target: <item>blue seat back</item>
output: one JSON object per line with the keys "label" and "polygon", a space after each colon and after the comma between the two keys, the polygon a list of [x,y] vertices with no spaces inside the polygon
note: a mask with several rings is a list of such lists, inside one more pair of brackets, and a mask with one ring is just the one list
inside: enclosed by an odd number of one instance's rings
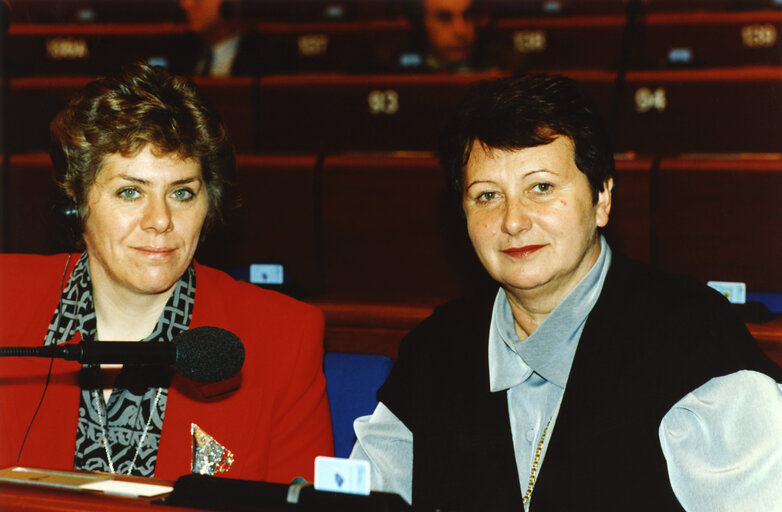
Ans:
{"label": "blue seat back", "polygon": [[352,449],[355,439],[353,421],[360,416],[371,414],[377,405],[376,393],[387,377],[393,364],[389,357],[375,354],[366,354],[329,352],[324,355],[324,369],[333,425],[335,457],[348,457]]}

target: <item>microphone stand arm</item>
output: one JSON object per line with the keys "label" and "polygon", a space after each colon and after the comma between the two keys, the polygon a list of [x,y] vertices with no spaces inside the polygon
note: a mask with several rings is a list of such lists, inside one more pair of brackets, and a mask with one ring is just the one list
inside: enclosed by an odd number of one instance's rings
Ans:
{"label": "microphone stand arm", "polygon": [[173,364],[177,357],[177,348],[175,343],[169,342],[82,342],[76,343],[38,347],[0,347],[0,357],[17,356],[52,358],[58,358],[78,362],[84,364],[129,364],[133,365],[162,364]]}

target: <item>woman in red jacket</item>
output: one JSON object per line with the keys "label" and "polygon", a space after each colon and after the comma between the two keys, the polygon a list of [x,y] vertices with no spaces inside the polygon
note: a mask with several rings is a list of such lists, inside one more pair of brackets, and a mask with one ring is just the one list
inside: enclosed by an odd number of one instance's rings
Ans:
{"label": "woman in red jacket", "polygon": [[192,471],[212,473],[222,470],[230,477],[281,482],[300,476],[311,480],[315,455],[330,455],[333,447],[322,362],[323,316],[319,310],[277,293],[235,281],[221,272],[194,263],[194,252],[206,229],[221,219],[221,210],[235,163],[232,145],[222,123],[207,108],[192,84],[161,69],[139,64],[85,86],[52,123],[52,156],[58,183],[73,202],[73,211],[86,251],[80,256],[5,255],[0,258],[0,307],[5,344],[50,345],[87,340],[155,343],[170,341],[187,329],[208,324],[234,332],[244,342],[245,362],[240,374],[220,384],[202,385],[163,368],[143,366],[108,367],[34,358],[0,360],[0,465],[82,469],[172,479]]}

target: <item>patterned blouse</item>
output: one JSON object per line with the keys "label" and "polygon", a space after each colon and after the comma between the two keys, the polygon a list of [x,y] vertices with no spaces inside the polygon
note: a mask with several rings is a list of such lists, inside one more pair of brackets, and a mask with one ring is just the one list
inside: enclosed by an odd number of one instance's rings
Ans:
{"label": "patterned blouse", "polygon": [[[81,393],[74,461],[74,468],[149,477],[154,474],[172,370],[166,367],[125,365],[118,376],[107,403],[104,399],[99,365],[84,365],[81,374]],[[87,255],[86,251],[79,259],[65,288],[48,329],[44,344],[49,345],[65,343],[79,331],[83,340],[94,340],[96,336],[96,318]],[[141,342],[170,342],[180,333],[188,329],[195,295],[195,271],[191,264],[177,283],[152,333]]]}

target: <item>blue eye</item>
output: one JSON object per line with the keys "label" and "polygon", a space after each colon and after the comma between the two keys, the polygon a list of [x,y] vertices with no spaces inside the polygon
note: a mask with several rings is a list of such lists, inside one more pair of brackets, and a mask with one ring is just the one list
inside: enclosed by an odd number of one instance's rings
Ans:
{"label": "blue eye", "polygon": [[194,198],[195,194],[191,190],[186,188],[181,188],[183,189],[178,189],[173,192],[173,197],[180,201],[188,201]]}
{"label": "blue eye", "polygon": [[124,188],[119,191],[118,194],[119,197],[126,200],[135,200],[140,196],[139,191],[131,187],[127,187],[129,188]]}

